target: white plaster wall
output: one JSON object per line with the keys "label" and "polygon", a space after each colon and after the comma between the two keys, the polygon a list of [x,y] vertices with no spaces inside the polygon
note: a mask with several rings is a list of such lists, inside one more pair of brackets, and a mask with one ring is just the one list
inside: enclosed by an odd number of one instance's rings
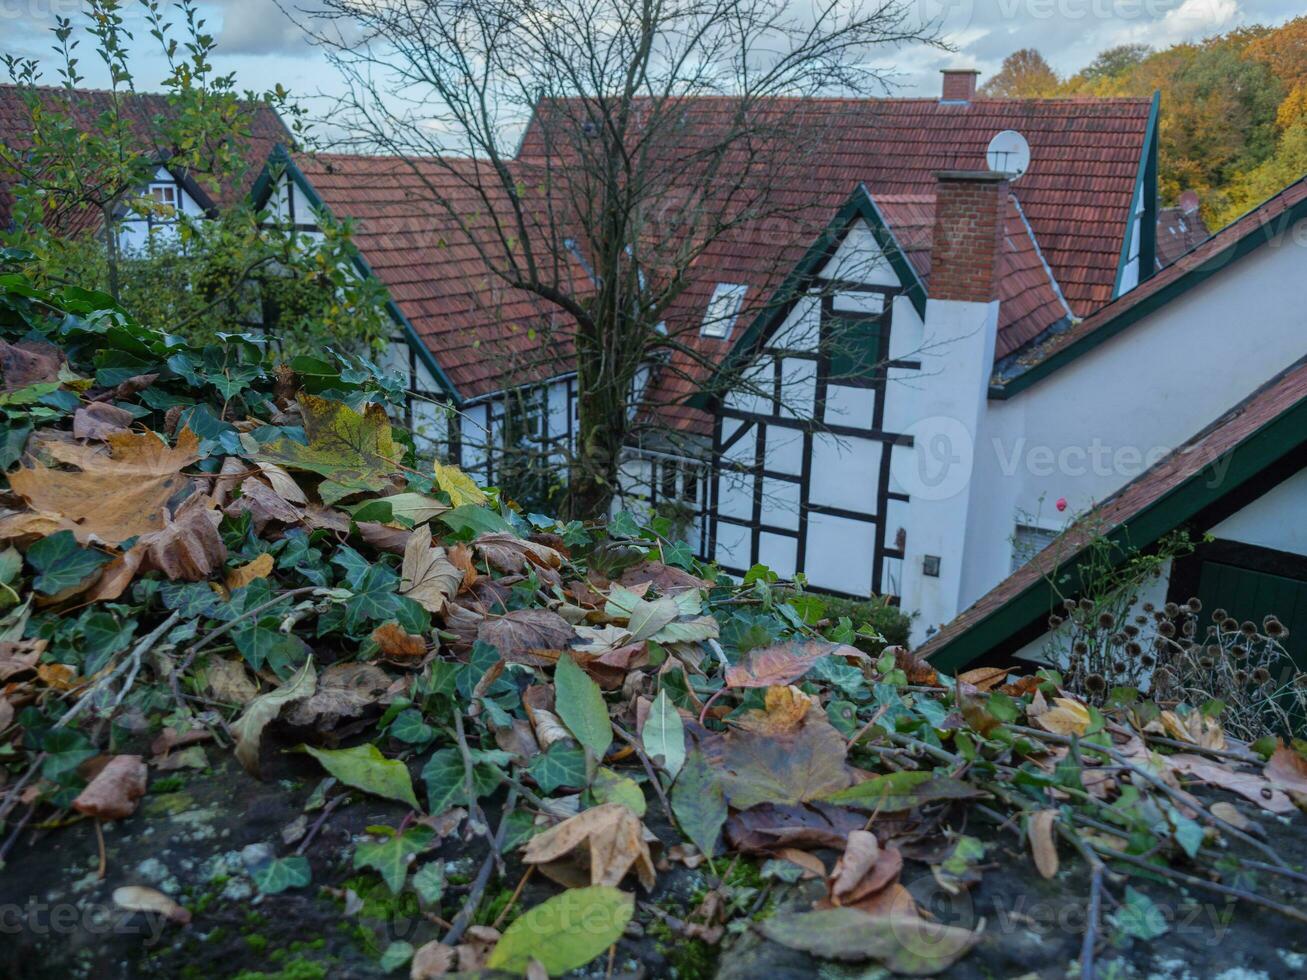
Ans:
{"label": "white plaster wall", "polygon": [[[1043,526],[1057,526],[1109,496],[1176,445],[1182,443],[1307,352],[1307,307],[1298,298],[1307,251],[1290,235],[1282,235],[1011,399],[989,402],[976,448],[974,507],[968,529],[961,605],[969,604],[1008,575],[1014,523],[1019,512],[1037,516]],[[1064,496],[1068,509],[1060,515],[1053,505]]]}
{"label": "white plaster wall", "polygon": [[1262,496],[1211,529],[1210,533],[1217,538],[1307,556],[1307,468],[1275,486]]}

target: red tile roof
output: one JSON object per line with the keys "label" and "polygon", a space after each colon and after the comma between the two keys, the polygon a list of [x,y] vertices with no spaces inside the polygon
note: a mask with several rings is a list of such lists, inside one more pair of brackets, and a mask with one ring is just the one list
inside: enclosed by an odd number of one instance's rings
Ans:
{"label": "red tile roof", "polygon": [[[533,295],[507,287],[491,268],[507,268],[508,261],[523,261],[521,251],[508,255],[492,222],[511,220],[513,211],[497,180],[486,175],[483,162],[457,158],[405,158],[334,154],[295,154],[292,159],[334,216],[355,222],[353,240],[364,258],[463,398],[472,398],[511,386],[572,371],[571,320],[557,307]],[[574,295],[585,295],[591,287],[585,269],[569,256],[562,274],[570,278]]]}
{"label": "red tile roof", "polygon": [[991,383],[991,390],[1000,389],[1043,365],[1042,371],[1051,370],[1047,363],[1059,355],[1072,356],[1077,345],[1090,344],[1109,336],[1130,323],[1153,305],[1184,289],[1192,274],[1199,276],[1226,266],[1229,251],[1270,239],[1288,230],[1289,210],[1307,208],[1307,177],[1303,177],[1215,233],[1171,264],[1067,330],[1057,333],[1019,353]]}
{"label": "red tile roof", "polygon": [[[251,133],[245,156],[246,170],[239,181],[219,187],[216,192],[197,174],[203,189],[219,207],[241,200],[249,192],[274,146],[291,141],[290,134],[273,108],[260,104],[252,106]],[[23,89],[17,86],[0,84],[0,141],[12,149],[24,150],[30,145],[31,124]],[[153,93],[137,93],[124,97],[124,110],[140,134],[143,147],[156,142],[155,120],[171,115],[174,110],[166,95]],[[112,93],[104,90],[76,89],[73,110],[80,126],[87,131],[93,128],[99,116],[113,108]],[[4,164],[0,164],[0,227],[10,225],[13,200],[12,189],[19,177]],[[82,208],[71,207],[60,216],[63,227],[72,232],[97,228],[101,219],[98,214]],[[66,90],[59,87],[36,87],[44,106],[62,105],[68,96]]]}
{"label": "red tile roof", "polygon": [[[1212,464],[1217,463],[1269,422],[1307,400],[1307,358],[1292,365],[1082,517],[1021,568],[1000,583],[944,627],[919,649],[922,656],[935,656],[1028,589],[1046,581],[1081,552],[1096,537],[1126,526],[1149,507]],[[1222,481],[1211,477],[1202,477],[1213,494],[1223,492]]]}
{"label": "red tile roof", "polygon": [[1181,207],[1160,208],[1158,213],[1156,239],[1156,260],[1158,269],[1163,269],[1172,264],[1181,256],[1207,239],[1211,233],[1198,210]]}

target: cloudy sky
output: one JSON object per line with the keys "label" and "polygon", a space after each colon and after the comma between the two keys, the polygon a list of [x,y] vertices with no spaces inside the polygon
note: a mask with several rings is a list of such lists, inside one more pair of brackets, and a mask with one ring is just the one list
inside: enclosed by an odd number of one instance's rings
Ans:
{"label": "cloudy sky", "polygon": [[[995,72],[1006,54],[1023,47],[1037,47],[1059,72],[1072,73],[1089,61],[1096,52],[1121,43],[1142,41],[1158,48],[1255,23],[1278,24],[1303,11],[1303,0],[909,0],[923,19],[938,21],[958,52],[951,54],[924,48],[907,48],[884,55],[884,64],[896,71],[899,95],[932,95],[938,91],[938,68],[958,64],[979,68],[983,79]],[[272,0],[202,0],[201,8],[219,42],[217,69],[236,73],[240,87],[264,90],[280,82],[301,98],[339,89],[333,70]],[[49,30],[56,16],[76,16],[81,0],[0,0],[0,53],[47,58],[51,49]],[[139,88],[155,88],[163,73],[162,62],[144,28],[137,31],[139,53],[132,61]],[[90,85],[104,84],[104,72],[86,56],[81,67]],[[126,0],[130,22],[141,28],[144,23],[130,0]]]}

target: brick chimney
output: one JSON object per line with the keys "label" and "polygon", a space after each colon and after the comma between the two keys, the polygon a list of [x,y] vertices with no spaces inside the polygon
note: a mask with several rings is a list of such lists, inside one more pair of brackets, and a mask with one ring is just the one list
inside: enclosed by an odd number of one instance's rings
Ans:
{"label": "brick chimney", "polygon": [[980,73],[977,69],[950,68],[940,70],[943,77],[942,83],[941,102],[969,102],[974,98],[977,86],[977,78]]}
{"label": "brick chimney", "polygon": [[1004,226],[1008,193],[1008,175],[987,171],[943,171],[936,174],[937,181],[929,292],[932,299],[986,303],[997,298],[997,266],[1004,240]]}

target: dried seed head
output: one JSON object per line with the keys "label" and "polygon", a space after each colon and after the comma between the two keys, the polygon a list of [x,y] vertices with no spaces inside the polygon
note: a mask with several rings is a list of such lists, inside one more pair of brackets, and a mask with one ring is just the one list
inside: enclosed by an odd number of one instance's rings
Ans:
{"label": "dried seed head", "polygon": [[1271,676],[1268,670],[1263,667],[1258,667],[1253,670],[1251,677],[1254,683],[1260,686],[1269,683]]}
{"label": "dried seed head", "polygon": [[1063,625],[1064,621],[1062,617],[1055,615],[1051,615],[1048,620],[1048,626],[1050,630],[1056,630]]}
{"label": "dried seed head", "polygon": [[1222,608],[1217,608],[1212,614],[1212,618],[1215,623],[1220,624],[1229,617],[1225,610]]}
{"label": "dried seed head", "polygon": [[1285,633],[1283,625],[1275,616],[1267,616],[1263,622],[1263,629],[1267,636],[1274,637],[1279,637]]}
{"label": "dried seed head", "polygon": [[1186,604],[1189,611],[1196,614],[1201,612],[1202,608],[1201,600],[1195,597],[1191,597]]}
{"label": "dried seed head", "polygon": [[1104,629],[1111,629],[1115,627],[1116,622],[1116,618],[1111,612],[1105,611],[1098,615],[1098,625]]}
{"label": "dried seed head", "polygon": [[1240,631],[1246,636],[1251,637],[1257,635],[1257,626],[1251,621],[1244,621],[1240,627]]}
{"label": "dried seed head", "polygon": [[1089,650],[1088,644],[1083,641],[1076,641],[1073,645],[1073,652],[1078,656],[1084,656],[1088,654]]}
{"label": "dried seed head", "polygon": [[1105,680],[1100,674],[1091,674],[1086,678],[1085,683],[1086,689],[1093,693],[1100,693],[1106,690],[1107,685]]}
{"label": "dried seed head", "polygon": [[1143,650],[1142,646],[1136,641],[1131,641],[1124,647],[1127,654],[1132,657],[1136,657],[1142,654]]}

